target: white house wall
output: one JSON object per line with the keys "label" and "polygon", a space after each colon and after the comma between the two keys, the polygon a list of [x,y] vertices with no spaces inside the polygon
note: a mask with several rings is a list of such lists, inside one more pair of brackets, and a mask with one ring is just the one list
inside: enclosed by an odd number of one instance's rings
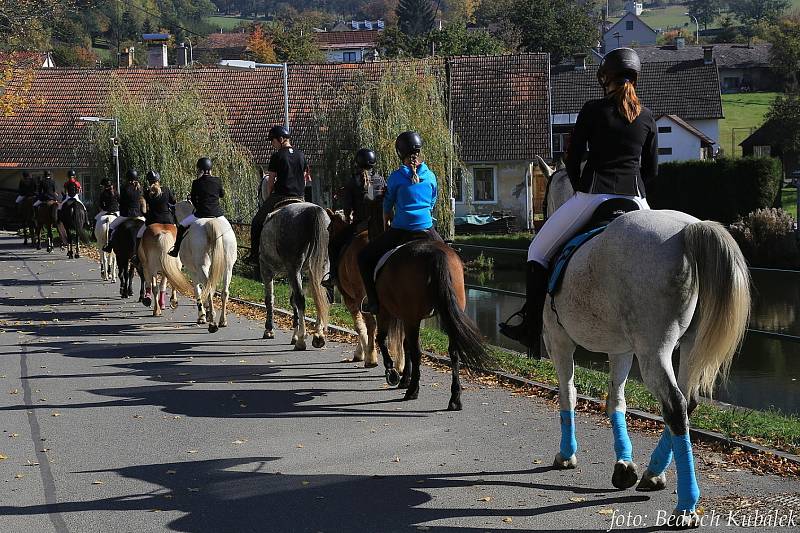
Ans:
{"label": "white house wall", "polygon": [[[634,44],[641,45],[652,45],[656,44],[656,33],[639,19],[631,14],[629,12],[603,36],[606,51],[610,51],[619,47],[628,47]],[[633,30],[627,30],[626,26],[626,21],[633,21]],[[616,38],[612,35],[618,31],[620,35],[619,45]]]}
{"label": "white house wall", "polygon": [[720,143],[720,138],[719,119],[709,119],[707,120],[700,120],[686,121],[690,124],[702,132],[710,138],[714,140],[718,146]]}
{"label": "white house wall", "polygon": [[696,160],[701,158],[702,148],[700,139],[695,135],[665,116],[656,122],[659,127],[671,127],[671,133],[658,133],[659,149],[672,148],[672,154],[659,154],[659,162],[664,163],[674,161],[679,161]]}

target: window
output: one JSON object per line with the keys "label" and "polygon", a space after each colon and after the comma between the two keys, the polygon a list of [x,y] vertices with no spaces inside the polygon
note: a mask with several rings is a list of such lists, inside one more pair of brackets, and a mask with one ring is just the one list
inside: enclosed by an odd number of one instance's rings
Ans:
{"label": "window", "polygon": [[568,144],[569,133],[554,133],[553,136],[553,153],[563,153],[567,151]]}
{"label": "window", "polygon": [[670,126],[659,126],[658,129],[658,133],[661,134],[671,133],[672,131],[672,127]]}
{"label": "window", "polygon": [[343,55],[343,62],[348,63],[354,63],[358,61],[357,56],[357,52],[344,52]]}
{"label": "window", "polygon": [[474,198],[474,202],[492,203],[496,202],[495,191],[496,187],[495,180],[495,169],[492,167],[473,167]]}
{"label": "window", "polygon": [[662,147],[658,149],[658,154],[661,155],[672,155],[674,150],[670,147]]}
{"label": "window", "polygon": [[753,146],[753,155],[756,157],[771,157],[771,147],[762,145],[760,146]]}
{"label": "window", "polygon": [[634,22],[629,20],[630,21],[626,21],[626,30],[628,31],[632,31],[634,28]]}

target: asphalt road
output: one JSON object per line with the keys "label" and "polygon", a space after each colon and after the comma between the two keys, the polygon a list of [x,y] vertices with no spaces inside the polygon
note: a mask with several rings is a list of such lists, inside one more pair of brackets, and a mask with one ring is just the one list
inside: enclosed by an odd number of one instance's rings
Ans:
{"label": "asphalt road", "polygon": [[[22,248],[19,239],[0,235],[0,455],[0,532],[318,532],[445,532],[515,530],[579,532],[605,530],[611,526],[611,510],[641,516],[632,531],[655,531],[659,511],[669,514],[674,506],[672,490],[649,494],[612,489],[613,450],[610,430],[598,415],[578,414],[579,469],[563,473],[550,468],[559,438],[556,406],[544,400],[467,382],[462,413],[446,413],[450,376],[426,367],[419,401],[399,403],[400,392],[385,388],[382,372],[343,362],[353,347],[331,342],[324,350],[291,351],[285,331],[273,341],[261,341],[261,323],[233,315],[230,326],[213,336],[194,324],[195,308],[189,300],[155,320],[141,304],[119,300],[116,286],[99,281],[99,267],[85,259],[69,260],[57,249],[52,255]],[[721,467],[701,469],[700,484],[708,509],[735,495],[768,501],[800,492],[800,482]],[[644,465],[657,439],[649,434],[632,433],[636,461]],[[739,530],[721,521],[723,531]]]}

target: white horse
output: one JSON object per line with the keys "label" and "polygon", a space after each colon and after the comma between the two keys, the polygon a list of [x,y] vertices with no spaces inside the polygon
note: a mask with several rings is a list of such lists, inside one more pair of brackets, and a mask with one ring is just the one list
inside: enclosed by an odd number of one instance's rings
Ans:
{"label": "white horse", "polygon": [[[169,256],[168,253],[174,245],[176,237],[176,226],[172,224],[151,224],[145,228],[141,238],[137,254],[143,270],[145,283],[145,295],[142,303],[149,308],[152,294],[153,317],[162,316],[162,311],[166,306],[166,291],[168,279],[172,288],[170,304],[173,309],[177,308],[178,302],[177,293],[180,291],[190,295],[193,291],[193,287],[181,272],[182,265],[180,259]],[[154,294],[157,286],[158,294]]]}
{"label": "white horse", "polygon": [[[725,376],[746,329],[750,308],[750,278],[746,262],[733,238],[719,223],[697,219],[681,212],[662,210],[628,212],[610,223],[606,230],[582,246],[571,259],[560,288],[544,311],[544,343],[558,373],[562,433],[560,450],[555,459],[556,468],[573,468],[577,465],[574,414],[576,402],[573,355],[577,344],[595,352],[610,354],[610,384],[606,410],[612,423],[617,461],[612,479],[614,487],[625,489],[637,484],[638,474],[626,428],[624,387],[635,355],[645,384],[660,402],[666,427],[637,490],[659,490],[665,488],[665,471],[674,456],[677,473],[677,502],[671,524],[681,529],[700,525],[696,507],[699,496],[689,435],[689,416],[698,403],[698,394],[711,394],[718,374]],[[539,160],[540,169],[548,176],[547,211],[548,216],[574,194],[565,169],[555,171]],[[680,362],[677,378],[672,363],[672,353],[680,345]]]}
{"label": "white horse", "polygon": [[97,218],[94,230],[97,243],[100,250],[100,256],[101,276],[104,281],[116,282],[116,256],[113,252],[107,253],[101,250],[108,243],[109,233],[109,226],[117,217],[113,214],[108,214]]}
{"label": "white horse", "polygon": [[[198,324],[208,324],[208,331],[213,334],[220,327],[227,327],[227,304],[234,265],[237,259],[237,240],[230,224],[224,217],[199,219],[188,229],[180,250],[180,259],[190,274],[193,281],[198,311]],[[181,201],[176,206],[176,216],[180,221],[193,212],[193,207],[190,201]],[[215,322],[213,297],[217,287],[221,282],[222,286],[221,298],[222,302],[219,323]]]}

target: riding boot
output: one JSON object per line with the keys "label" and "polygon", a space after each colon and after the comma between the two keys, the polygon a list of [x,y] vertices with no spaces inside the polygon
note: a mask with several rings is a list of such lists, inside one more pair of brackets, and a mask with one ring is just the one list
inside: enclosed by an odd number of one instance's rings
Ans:
{"label": "riding boot", "polygon": [[245,262],[254,265],[258,265],[259,263],[260,238],[263,227],[263,223],[255,219],[254,219],[251,226],[250,254],[245,258]]}
{"label": "riding boot", "polygon": [[522,316],[522,323],[512,326],[507,321],[500,324],[499,329],[501,334],[528,347],[530,357],[541,358],[540,341],[542,329],[542,316],[547,289],[548,275],[548,269],[535,261],[529,261],[527,265],[526,278],[526,302],[522,309],[510,317],[508,321],[515,316]]}
{"label": "riding boot", "polygon": [[177,229],[177,234],[176,241],[174,247],[167,253],[171,256],[177,258],[179,255],[180,247],[183,239],[186,233],[188,228],[185,227],[178,224]]}
{"label": "riding boot", "polygon": [[366,297],[361,304],[361,312],[377,315],[379,308],[378,297],[377,293],[376,282],[374,278],[373,269],[364,269],[360,262],[360,268],[366,294]]}
{"label": "riding boot", "polygon": [[334,258],[329,258],[329,271],[327,275],[321,282],[321,286],[329,290],[333,290],[338,280],[337,269],[338,265],[338,261]]}
{"label": "riding boot", "polygon": [[113,248],[112,244],[113,240],[113,234],[114,230],[110,230],[109,232],[107,244],[102,248],[102,251],[106,253],[111,253],[113,252]]}

